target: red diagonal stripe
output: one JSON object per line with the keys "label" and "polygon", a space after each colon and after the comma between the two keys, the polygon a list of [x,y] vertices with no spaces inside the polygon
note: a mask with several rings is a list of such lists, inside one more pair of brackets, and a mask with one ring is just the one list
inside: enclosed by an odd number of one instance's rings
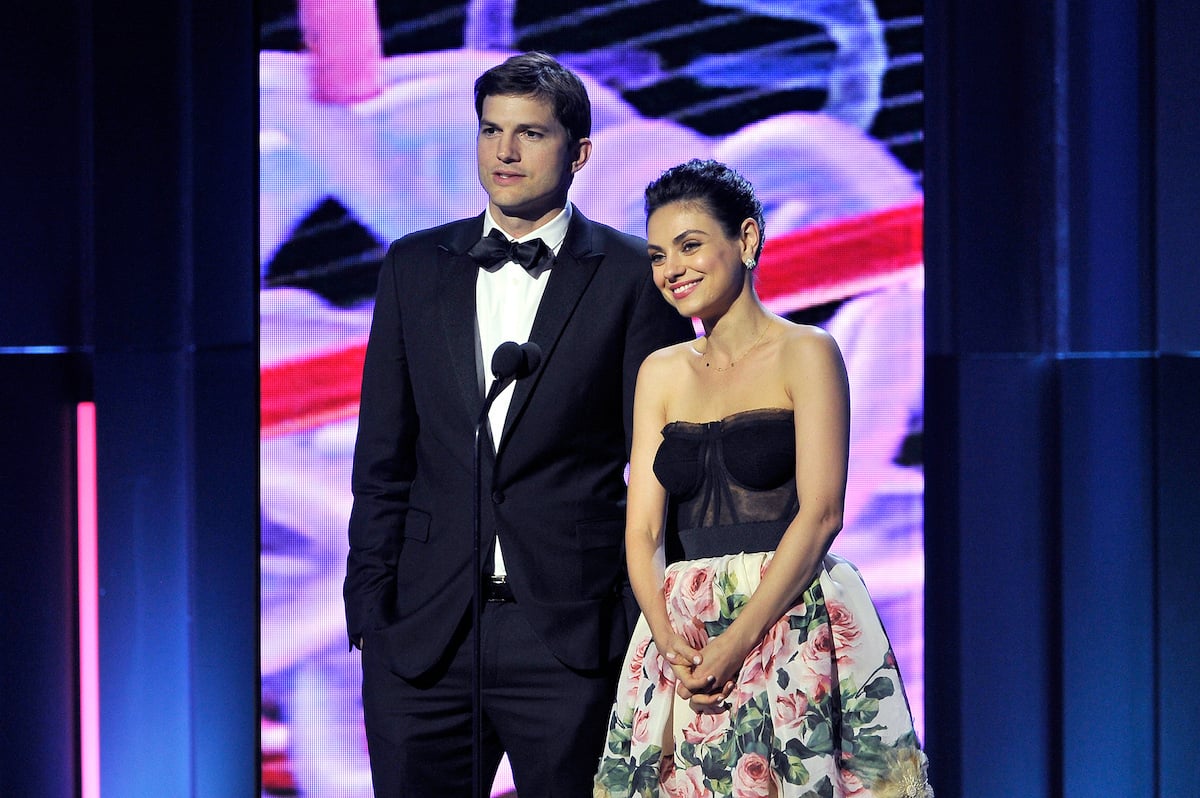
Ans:
{"label": "red diagonal stripe", "polygon": [[[916,203],[827,223],[767,240],[756,284],[762,299],[776,311],[797,310],[845,298],[904,278],[923,264],[923,202]],[[355,416],[366,342],[359,340],[349,346],[267,366],[261,368],[261,430],[265,438]]]}
{"label": "red diagonal stripe", "polygon": [[260,373],[261,382],[260,421],[262,436],[269,437],[354,416],[357,412],[363,362],[366,346],[365,341],[358,341],[343,349],[328,351],[263,367]]}

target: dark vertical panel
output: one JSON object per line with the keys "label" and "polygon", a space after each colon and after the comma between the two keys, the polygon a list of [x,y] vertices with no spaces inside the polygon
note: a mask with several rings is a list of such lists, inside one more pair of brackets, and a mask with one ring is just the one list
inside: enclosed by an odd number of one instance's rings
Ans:
{"label": "dark vertical panel", "polygon": [[927,295],[926,474],[928,744],[934,785],[940,794],[992,798],[1053,795],[1059,778],[1057,647],[1054,635],[1057,605],[1050,574],[1056,548],[1050,531],[1056,516],[1055,368],[1049,352],[1055,339],[1057,311],[1057,178],[1054,5],[1029,1],[989,7],[984,18],[973,7],[933,0],[927,4],[927,125],[926,234]]}
{"label": "dark vertical panel", "polygon": [[81,55],[73,40],[82,19],[78,2],[46,4],[23,3],[6,6],[4,24],[0,26],[0,103],[5,120],[0,126],[0,151],[4,204],[0,219],[0,246],[3,286],[0,292],[0,346],[75,345],[81,340],[78,265],[84,256],[79,221],[81,198],[87,187],[80,182],[82,149],[78,143],[85,103],[79,83]]}
{"label": "dark vertical panel", "polygon": [[193,607],[191,685],[193,699],[194,797],[209,798],[258,794],[259,669],[258,576],[258,453],[257,352],[249,347],[235,350],[203,351],[195,359],[195,442],[195,540],[192,552]]}
{"label": "dark vertical panel", "polygon": [[[194,184],[190,199],[194,228],[192,232],[193,252],[195,341],[202,346],[233,346],[257,351],[257,319],[258,273],[257,240],[258,157],[257,94],[258,69],[254,22],[255,3],[222,3],[221,13],[213,13],[210,4],[199,4],[193,11],[190,117],[193,143],[190,155]],[[242,388],[258,389],[256,377]]]}
{"label": "dark vertical panel", "polygon": [[83,154],[78,131],[85,126],[86,95],[79,83],[84,55],[75,44],[85,14],[80,2],[6,6],[0,32],[0,104],[5,113],[0,128],[0,180],[5,196],[0,228],[0,646],[0,795],[69,798],[78,792],[77,631],[75,548],[74,414],[76,401],[84,397],[82,358],[72,354],[20,355],[26,347],[54,347],[76,352],[83,341],[79,265],[85,256],[80,221],[85,186],[79,179]]}
{"label": "dark vertical panel", "polygon": [[219,14],[203,3],[192,7],[190,23],[190,133],[193,291],[192,308],[195,343],[193,415],[195,518],[192,570],[193,594],[192,666],[194,794],[198,798],[259,794],[259,558],[257,288],[257,55],[253,3],[223,3]]}
{"label": "dark vertical panel", "polygon": [[1200,217],[1200,114],[1196,106],[1200,93],[1200,51],[1195,38],[1200,28],[1200,5],[1190,0],[1160,0],[1155,4],[1154,91],[1156,106],[1154,114],[1155,187],[1157,284],[1158,349],[1171,353],[1200,352],[1200,312],[1196,312],[1200,290],[1200,245],[1197,240],[1197,221]]}
{"label": "dark vertical panel", "polygon": [[[956,4],[943,0],[927,0],[925,24],[925,138],[926,168],[924,178],[925,265],[926,271],[925,307],[926,403],[932,403],[930,393],[942,383],[931,374],[936,358],[957,352],[955,307],[957,298],[956,282],[953,278],[955,244],[952,232],[956,223],[954,213],[959,206],[953,203],[955,185],[953,170],[955,137],[951,122],[958,95],[952,90],[954,80],[950,64],[954,47],[951,13]],[[927,514],[935,510],[930,493],[938,489],[937,483],[927,478]],[[946,362],[942,377],[947,383],[953,380],[955,372],[950,362]],[[943,406],[945,413],[955,406],[948,397]],[[935,435],[937,430],[927,424],[926,435]],[[926,537],[931,533],[927,520]]]}
{"label": "dark vertical panel", "polygon": [[923,449],[926,477],[925,512],[926,592],[925,612],[926,730],[924,745],[931,763],[930,777],[939,790],[961,795],[963,762],[962,729],[972,718],[964,717],[963,664],[974,659],[962,650],[962,600],[958,587],[961,579],[962,528],[960,522],[962,495],[960,476],[959,359],[951,356],[930,356],[926,358],[926,442]]}
{"label": "dark vertical panel", "polygon": [[132,14],[97,8],[93,27],[95,283],[95,398],[97,403],[101,602],[101,780],[106,795],[191,794],[192,706],[189,679],[190,572],[192,439],[189,433],[191,396],[189,228],[184,192],[190,165],[183,160],[184,97],[181,10],[178,4],[142,4]]}
{"label": "dark vertical panel", "polygon": [[[1200,74],[1194,38],[1198,8],[1178,2],[1022,3],[981,16],[961,5],[929,2],[927,73],[930,77],[927,195],[928,363],[927,373],[930,753],[952,759],[939,786],[952,795],[1106,796],[1191,794],[1195,722],[1188,703],[1200,635],[1190,617],[1190,596],[1200,570],[1195,531],[1200,512],[1200,430],[1197,425],[1200,264],[1195,236],[1200,140],[1195,102]],[[988,606],[1009,579],[1003,601],[1032,616],[1045,636],[1022,633]],[[1030,515],[1020,494],[1008,519],[994,492],[1019,487],[1035,491],[1042,481],[1041,515]],[[1044,352],[1057,376],[1032,386],[1012,364]],[[1005,560],[1005,545],[1016,540],[1042,559],[1042,578]],[[999,693],[1010,702],[1034,704],[1024,727],[992,724],[1007,711]],[[1037,415],[1019,387],[1044,393],[1050,383],[1062,404]],[[1043,457],[1023,462],[1007,453],[1025,444],[1043,448]],[[1022,749],[1032,739],[1049,746],[1044,755]],[[997,575],[973,582],[971,571],[990,567]],[[1019,670],[1030,685],[1014,684],[1009,669]],[[1022,111],[1008,100],[1011,92],[1030,106]]]}
{"label": "dark vertical panel", "polygon": [[252,6],[240,3],[198,6],[170,3],[137,7],[136,13],[97,13],[94,30],[95,160],[96,396],[100,429],[102,629],[102,776],[106,794],[245,795],[257,793],[257,385],[255,335],[255,121]]}
{"label": "dark vertical panel", "polygon": [[[105,795],[248,795],[257,793],[257,379],[255,333],[255,71],[251,4],[137,4],[128,8],[77,2],[13,6],[0,30],[0,104],[7,112],[0,132],[7,202],[0,224],[4,287],[0,294],[0,447],[4,457],[1,571],[4,601],[4,657],[0,659],[0,795],[69,796],[78,791],[77,758],[73,415],[76,400],[95,397],[99,424],[102,774]],[[29,346],[53,346],[80,354],[30,357],[9,352]]]}
{"label": "dark vertical panel", "polygon": [[117,13],[115,9],[97,9],[94,21],[94,181],[96,345],[110,351],[119,348],[160,350],[186,344],[188,335],[191,266],[186,256],[192,219],[184,212],[190,165],[183,157],[184,97],[182,39],[179,3],[149,3],[136,5],[136,12]]}
{"label": "dark vertical panel", "polygon": [[1062,559],[1061,563],[1063,676],[1063,781],[1065,798],[1090,798],[1149,794],[1148,779],[1155,772],[1154,609],[1153,362],[1147,358],[1097,358],[1062,362]]}
{"label": "dark vertical panel", "polygon": [[936,0],[927,3],[931,95],[927,107],[928,173],[926,196],[927,230],[927,266],[930,276],[930,352],[1043,352],[1055,309],[1055,284],[1053,280],[1055,198],[1054,91],[1053,4],[1031,0],[988,6],[985,25],[974,6]]}
{"label": "dark vertical panel", "polygon": [[76,705],[77,667],[77,624],[75,574],[74,420],[77,364],[69,357],[0,355],[0,537],[3,554],[0,558],[0,651],[0,795],[69,798],[77,793],[76,745],[78,721]]}
{"label": "dark vertical panel", "polygon": [[[1194,709],[1200,646],[1200,625],[1196,621],[1196,591],[1200,573],[1200,436],[1200,418],[1195,397],[1200,396],[1200,357],[1164,357],[1158,363],[1157,424],[1157,518],[1159,530],[1157,557],[1157,707],[1159,721],[1155,728],[1160,757],[1158,794],[1164,798],[1189,794],[1195,790],[1195,741],[1200,738],[1200,717]],[[1193,303],[1200,298],[1200,291],[1192,294]]]}
{"label": "dark vertical panel", "polygon": [[101,780],[105,795],[190,795],[192,709],[189,691],[189,605],[190,471],[191,447],[187,427],[187,396],[190,389],[190,359],[180,352],[99,352],[95,359],[95,398],[97,407],[100,555]]}
{"label": "dark vertical panel", "polygon": [[963,752],[961,794],[981,798],[1046,795],[1057,777],[1057,686],[1051,665],[1055,658],[1052,638],[1056,601],[1050,585],[1055,549],[1046,532],[1053,518],[1056,500],[1053,476],[1057,460],[1054,403],[1053,361],[1047,358],[976,358],[961,363],[958,388],[960,513],[958,525],[960,572],[956,588],[959,602],[962,698],[960,725]]}
{"label": "dark vertical panel", "polygon": [[1090,350],[1110,351],[1147,350],[1154,348],[1154,269],[1149,267],[1151,237],[1148,156],[1153,134],[1148,127],[1145,66],[1149,57],[1145,43],[1144,13],[1137,2],[1068,3],[1070,37],[1068,118],[1071,270],[1070,275],[1070,347],[1073,351]]}

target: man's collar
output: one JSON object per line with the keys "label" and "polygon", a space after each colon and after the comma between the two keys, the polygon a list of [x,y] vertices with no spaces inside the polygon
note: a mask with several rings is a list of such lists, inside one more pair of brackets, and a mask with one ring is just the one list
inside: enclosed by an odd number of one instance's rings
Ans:
{"label": "man's collar", "polygon": [[[539,237],[553,253],[558,253],[567,234],[573,213],[573,206],[569,201],[562,211],[552,219],[533,231],[514,240],[506,234],[510,239],[521,242]],[[499,228],[490,213],[490,207],[485,208],[483,224],[483,236],[488,236],[492,229]]]}

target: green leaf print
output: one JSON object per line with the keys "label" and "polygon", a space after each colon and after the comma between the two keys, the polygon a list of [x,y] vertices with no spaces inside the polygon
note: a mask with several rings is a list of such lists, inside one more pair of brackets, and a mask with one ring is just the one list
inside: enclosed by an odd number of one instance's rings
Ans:
{"label": "green leaf print", "polygon": [[700,763],[702,771],[706,779],[715,782],[727,778],[731,779],[731,773],[729,763],[732,759],[729,757],[716,755],[711,752],[702,759]]}
{"label": "green leaf print", "polygon": [[723,619],[728,619],[730,622],[738,616],[747,602],[748,598],[745,594],[739,593],[733,593],[728,595],[724,598],[721,613]]}
{"label": "green leaf print", "polygon": [[824,723],[814,728],[806,741],[803,745],[814,755],[829,755],[833,753],[834,749],[834,744],[830,727],[827,723]]}
{"label": "green leaf print", "polygon": [[864,691],[864,695],[869,698],[878,699],[882,699],[892,696],[895,692],[894,684],[891,679],[886,676],[880,676],[869,682]]}
{"label": "green leaf print", "polygon": [[824,776],[817,784],[814,789],[803,794],[802,798],[833,798],[834,794],[834,788],[828,776]]}
{"label": "green leaf print", "polygon": [[847,702],[843,713],[844,723],[856,727],[864,727],[878,716],[880,705],[879,700],[874,698],[854,698]]}
{"label": "green leaf print", "polygon": [[633,789],[637,794],[652,797],[658,795],[660,750],[652,749],[653,753],[640,764],[632,774],[630,782]]}
{"label": "green leaf print", "polygon": [[884,747],[881,738],[874,734],[854,734],[852,735],[844,735],[843,748],[843,753],[856,763],[856,768],[861,764],[866,763]]}
{"label": "green leaf print", "polygon": [[597,782],[611,790],[616,789],[623,791],[626,785],[630,784],[634,768],[631,760],[612,758],[606,758],[603,762],[597,777]]}
{"label": "green leaf print", "polygon": [[860,744],[846,763],[848,768],[857,774],[865,783],[870,784],[879,778],[888,769],[885,754],[888,747],[883,744],[879,738],[876,737],[868,741],[860,740]]}
{"label": "green leaf print", "polygon": [[804,764],[801,755],[780,751],[776,751],[773,758],[775,771],[782,775],[787,782],[793,784],[804,784],[808,779],[810,774]]}
{"label": "green leaf print", "polygon": [[723,796],[732,794],[733,788],[731,774],[721,778],[708,780],[706,784],[714,795],[719,795]]}

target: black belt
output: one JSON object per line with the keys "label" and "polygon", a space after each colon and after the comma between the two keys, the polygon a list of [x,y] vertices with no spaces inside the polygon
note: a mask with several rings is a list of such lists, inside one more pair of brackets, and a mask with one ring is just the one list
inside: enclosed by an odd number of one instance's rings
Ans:
{"label": "black belt", "polygon": [[517,601],[505,576],[483,576],[482,593],[484,601],[491,603],[507,603]]}
{"label": "black belt", "polygon": [[777,521],[749,522],[680,530],[678,536],[686,559],[696,559],[720,556],[742,552],[768,552],[776,549],[788,525],[787,519]]}

